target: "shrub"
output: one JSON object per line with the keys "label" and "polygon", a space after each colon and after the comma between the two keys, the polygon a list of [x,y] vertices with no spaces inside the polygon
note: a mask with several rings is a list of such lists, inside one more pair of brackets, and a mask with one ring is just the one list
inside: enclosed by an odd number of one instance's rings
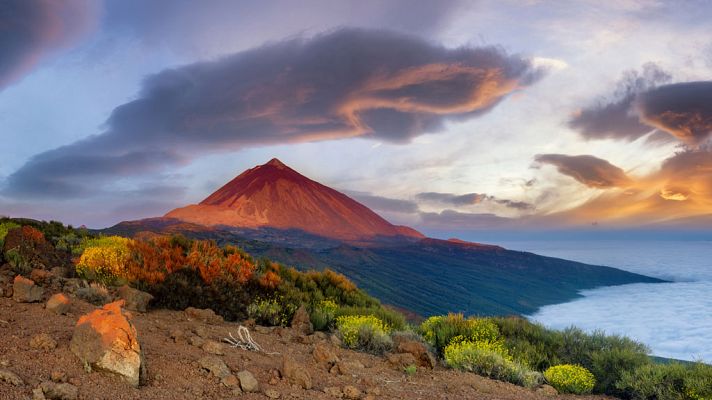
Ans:
{"label": "shrub", "polygon": [[281,299],[275,298],[270,299],[259,299],[249,305],[247,308],[248,315],[260,324],[265,324],[271,326],[284,326],[288,325],[296,309],[292,304],[282,302]]}
{"label": "shrub", "polygon": [[115,236],[110,236],[87,240],[85,249],[78,262],[76,268],[77,273],[81,278],[102,283],[106,285],[114,285],[127,282],[127,267],[131,258],[131,254],[129,246],[133,240]]}
{"label": "shrub", "polygon": [[0,223],[0,251],[3,247],[4,241],[7,234],[9,230],[20,227],[20,225],[14,222],[10,221],[8,221]]}
{"label": "shrub", "polygon": [[52,264],[56,260],[54,249],[46,241],[42,232],[33,227],[27,225],[23,225],[19,227],[9,228],[11,224],[7,224],[8,229],[4,236],[3,247],[3,251],[5,258],[13,268],[16,273],[25,275],[30,273],[33,268],[44,268],[48,264]]}
{"label": "shrub", "polygon": [[443,354],[445,347],[449,345],[453,338],[460,336],[473,342],[495,342],[499,336],[499,331],[497,325],[489,319],[485,318],[466,318],[461,314],[450,314],[446,316],[438,316],[430,317],[421,324],[419,331],[428,342],[437,350],[439,354]]}
{"label": "shrub", "polygon": [[460,340],[457,336],[444,350],[444,358],[448,366],[459,370],[471,372],[487,377],[524,386],[533,387],[539,384],[538,376],[527,368],[515,362],[504,352],[501,344],[485,341]]}
{"label": "shrub", "polygon": [[549,383],[560,392],[578,394],[588,394],[593,390],[595,383],[595,378],[593,374],[585,368],[578,365],[565,364],[548,368],[544,373],[544,376]]}
{"label": "shrub", "polygon": [[105,304],[111,301],[111,296],[108,291],[106,287],[100,284],[96,283],[91,283],[88,287],[79,288],[76,293],[78,297],[92,304],[100,306]]}
{"label": "shrub", "polygon": [[376,317],[371,315],[344,315],[336,318],[336,325],[338,334],[346,347],[362,350],[377,354],[380,354],[388,350],[392,347],[392,341],[389,335],[390,331],[390,327]]}
{"label": "shrub", "polygon": [[417,366],[415,365],[409,365],[403,368],[406,375],[410,376],[414,376],[417,372]]}
{"label": "shrub", "polygon": [[501,318],[490,318],[498,326],[501,337],[505,340],[505,344],[515,360],[535,370],[542,371],[550,367],[561,363],[557,354],[557,350],[561,345],[561,332],[548,329],[539,324],[532,323],[521,317],[499,317]]}
{"label": "shrub", "polygon": [[627,397],[637,400],[674,400],[679,399],[702,400],[712,399],[712,366],[699,363],[691,365],[684,365],[679,363],[661,364],[648,363],[632,371],[625,371],[615,386]]}
{"label": "shrub", "polygon": [[338,305],[332,300],[322,300],[313,306],[312,312],[310,314],[310,319],[315,330],[320,331],[329,330],[335,320],[336,312],[338,309]]}
{"label": "shrub", "polygon": [[384,322],[390,329],[398,331],[405,330],[408,326],[404,316],[398,312],[379,305],[378,306],[364,307],[348,306],[344,306],[337,309],[335,315],[336,317],[343,316],[370,315]]}

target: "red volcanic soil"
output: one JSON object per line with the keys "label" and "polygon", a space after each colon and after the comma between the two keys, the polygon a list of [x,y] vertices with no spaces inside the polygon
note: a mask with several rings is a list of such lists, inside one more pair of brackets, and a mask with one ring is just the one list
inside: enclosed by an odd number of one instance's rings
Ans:
{"label": "red volcanic soil", "polygon": [[220,225],[251,228],[268,227],[282,229],[296,229],[326,237],[347,240],[363,239],[381,236],[404,236],[416,238],[424,238],[422,234],[411,228],[393,225],[362,204],[337,191],[312,180],[300,174],[275,158],[267,163],[245,171],[198,204],[176,209],[167,213],[165,217],[208,226],[216,226]]}

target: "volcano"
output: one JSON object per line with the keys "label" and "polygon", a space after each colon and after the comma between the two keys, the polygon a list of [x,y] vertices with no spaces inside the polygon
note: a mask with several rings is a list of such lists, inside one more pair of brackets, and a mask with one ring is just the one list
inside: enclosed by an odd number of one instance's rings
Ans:
{"label": "volcano", "polygon": [[257,166],[244,172],[213,193],[198,204],[190,205],[170,211],[165,217],[206,226],[222,226],[248,228],[259,228],[294,229],[329,238],[344,240],[362,240],[399,237],[408,238],[424,238],[422,234],[409,227],[393,225],[362,204],[340,192],[305,177],[275,158],[265,164]]}

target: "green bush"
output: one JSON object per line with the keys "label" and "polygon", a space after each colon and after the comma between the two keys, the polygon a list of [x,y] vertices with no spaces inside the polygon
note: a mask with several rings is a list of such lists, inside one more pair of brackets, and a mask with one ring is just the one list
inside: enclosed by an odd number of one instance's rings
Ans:
{"label": "green bush", "polygon": [[532,323],[521,317],[500,317],[490,319],[498,326],[501,336],[504,340],[505,344],[515,360],[535,370],[542,371],[554,365],[561,364],[556,350],[561,346],[562,340],[562,336],[560,332],[548,329],[539,324]]}
{"label": "green bush", "polygon": [[530,387],[534,387],[540,384],[541,380],[539,375],[520,364],[513,361],[501,344],[496,342],[460,340],[456,337],[444,350],[444,358],[448,366],[459,370],[471,372],[490,378]]}
{"label": "green bush", "polygon": [[548,383],[562,393],[585,394],[591,393],[595,384],[595,378],[593,374],[585,368],[578,365],[565,364],[551,367],[544,372],[544,376]]}
{"label": "green bush", "polygon": [[424,321],[420,326],[419,331],[428,343],[429,343],[442,355],[446,346],[450,344],[453,338],[460,337],[475,342],[484,341],[495,342],[499,337],[499,330],[496,324],[489,319],[485,318],[466,318],[461,314],[450,314],[446,316],[433,316]]}
{"label": "green bush", "polygon": [[343,343],[347,348],[358,349],[376,354],[381,354],[391,349],[393,345],[392,340],[389,335],[391,328],[378,318],[372,315],[344,315],[336,318],[336,324],[337,332]]}
{"label": "green bush", "polygon": [[328,331],[334,323],[338,306],[333,300],[323,300],[314,305],[310,314],[310,319],[315,330],[320,331]]}
{"label": "green bush", "polygon": [[662,364],[649,363],[638,368],[633,371],[625,371],[616,385],[625,397],[637,400],[705,400],[712,399],[712,366],[699,363],[688,365],[678,363]]}
{"label": "green bush", "polygon": [[409,365],[403,368],[406,375],[410,376],[414,376],[417,372],[417,366],[415,365]]}
{"label": "green bush", "polygon": [[271,326],[287,326],[291,321],[291,319],[296,310],[295,306],[292,304],[283,302],[281,298],[272,298],[270,299],[258,299],[252,303],[247,308],[247,310],[249,317],[254,319],[258,323]]}
{"label": "green bush", "polygon": [[398,312],[379,305],[375,307],[366,307],[344,306],[338,308],[335,313],[335,317],[346,316],[371,315],[384,322],[390,329],[398,331],[406,330],[408,326],[404,316]]}
{"label": "green bush", "polygon": [[20,225],[14,222],[10,221],[0,222],[0,253],[3,247],[4,241],[4,240],[9,230],[20,227]]}

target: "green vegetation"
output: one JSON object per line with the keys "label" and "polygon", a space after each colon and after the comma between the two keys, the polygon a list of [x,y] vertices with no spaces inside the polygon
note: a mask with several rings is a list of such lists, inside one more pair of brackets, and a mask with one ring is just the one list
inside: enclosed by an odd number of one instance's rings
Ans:
{"label": "green vegetation", "polygon": [[[76,294],[99,305],[107,300],[112,286],[125,283],[155,295],[154,307],[181,309],[188,307],[210,308],[229,320],[252,318],[263,325],[287,325],[300,305],[306,306],[315,329],[336,332],[346,347],[379,354],[406,340],[424,341],[451,367],[528,387],[536,387],[542,383],[544,370],[548,382],[563,392],[582,393],[590,392],[612,395],[625,399],[656,400],[712,400],[712,366],[696,363],[677,363],[659,364],[652,361],[647,347],[628,338],[596,332],[587,333],[573,327],[562,331],[551,330],[518,317],[465,317],[462,313],[430,317],[417,327],[410,326],[402,314],[382,305],[342,275],[330,270],[301,272],[266,259],[255,260],[243,250],[232,245],[220,246],[211,240],[194,240],[179,236],[142,235],[140,239],[93,235],[85,229],[75,229],[56,222],[41,222],[30,220],[0,219],[0,234],[3,240],[2,257],[19,273],[27,274],[36,268],[48,270],[57,267],[74,266],[77,274],[91,283]],[[403,372],[414,371],[409,365]]]}
{"label": "green vegetation", "polygon": [[414,376],[417,372],[417,366],[415,365],[409,365],[405,367],[404,368],[404,373],[408,376]]}
{"label": "green vegetation", "polygon": [[595,384],[595,378],[593,374],[585,368],[577,365],[564,364],[551,367],[544,372],[544,376],[547,382],[559,391],[564,393],[583,394],[591,393]]}

